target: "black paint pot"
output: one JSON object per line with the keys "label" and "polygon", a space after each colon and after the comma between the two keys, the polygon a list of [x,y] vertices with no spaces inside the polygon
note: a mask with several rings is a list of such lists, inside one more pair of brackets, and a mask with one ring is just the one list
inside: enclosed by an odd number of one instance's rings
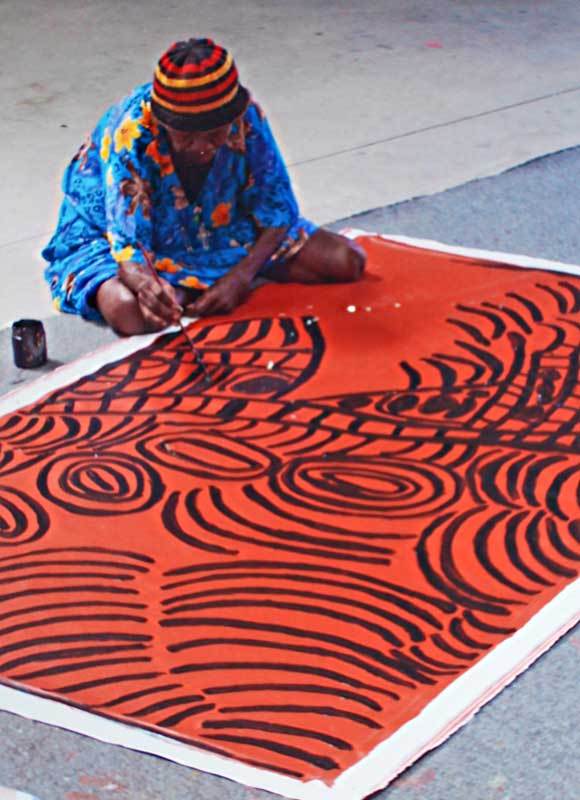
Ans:
{"label": "black paint pot", "polygon": [[12,324],[12,339],[14,362],[17,367],[27,369],[43,366],[47,360],[47,350],[45,330],[41,321],[28,319],[21,319]]}

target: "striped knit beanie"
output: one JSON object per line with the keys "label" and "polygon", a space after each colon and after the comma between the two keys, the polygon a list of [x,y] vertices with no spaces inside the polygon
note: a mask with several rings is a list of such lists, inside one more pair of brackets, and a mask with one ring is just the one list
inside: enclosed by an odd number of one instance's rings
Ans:
{"label": "striped knit beanie", "polygon": [[156,117],[160,123],[182,131],[207,131],[230,123],[243,113],[248,103],[249,97],[248,91],[240,85],[236,66],[230,54],[210,39],[190,39],[173,44],[159,60],[154,76],[151,106]]}

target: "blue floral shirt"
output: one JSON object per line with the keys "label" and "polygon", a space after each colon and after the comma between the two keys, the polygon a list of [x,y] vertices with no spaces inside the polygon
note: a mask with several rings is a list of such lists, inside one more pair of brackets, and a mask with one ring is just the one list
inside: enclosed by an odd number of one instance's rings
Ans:
{"label": "blue floral shirt", "polygon": [[286,168],[267,121],[258,105],[252,101],[241,119],[234,123],[227,143],[218,150],[195,202],[189,203],[173,164],[167,137],[152,118],[150,102],[151,83],[138,87],[131,95],[107,111],[67,168],[63,180],[64,197],[56,232],[42,254],[49,263],[46,273],[57,308],[95,318],[100,316],[94,305],[94,295],[100,283],[116,274],[118,262],[128,260],[145,264],[141,246],[148,250],[160,275],[175,285],[202,289],[212,284],[247,255],[262,229],[273,227],[288,228],[289,238],[275,257],[290,249],[297,239],[309,235],[315,226],[301,219]]}

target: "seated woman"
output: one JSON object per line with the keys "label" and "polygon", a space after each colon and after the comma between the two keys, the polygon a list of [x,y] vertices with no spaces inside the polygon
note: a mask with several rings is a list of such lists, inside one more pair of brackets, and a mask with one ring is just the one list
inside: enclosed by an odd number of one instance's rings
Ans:
{"label": "seated woman", "polygon": [[104,319],[119,333],[127,335],[158,330],[178,320],[182,312],[195,316],[229,312],[246,298],[257,275],[281,282],[329,282],[358,280],[364,268],[365,256],[361,249],[342,236],[320,229],[300,216],[287,171],[265,116],[239,81],[235,64],[227,51],[209,39],[192,39],[174,44],[160,59],[153,79],[107,111],[66,170],[63,182],[64,195],[57,230],[42,255],[49,263],[45,273],[58,309],[93,319]]}

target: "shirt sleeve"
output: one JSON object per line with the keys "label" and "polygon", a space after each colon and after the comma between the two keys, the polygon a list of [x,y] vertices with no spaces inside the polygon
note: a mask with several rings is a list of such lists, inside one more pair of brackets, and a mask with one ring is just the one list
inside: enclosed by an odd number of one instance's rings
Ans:
{"label": "shirt sleeve", "polygon": [[254,219],[259,228],[284,228],[292,226],[298,218],[298,206],[285,164],[268,122],[256,104],[251,104],[244,118],[246,130],[245,137],[246,156],[248,167],[248,181],[244,193],[243,202],[248,212]]}

